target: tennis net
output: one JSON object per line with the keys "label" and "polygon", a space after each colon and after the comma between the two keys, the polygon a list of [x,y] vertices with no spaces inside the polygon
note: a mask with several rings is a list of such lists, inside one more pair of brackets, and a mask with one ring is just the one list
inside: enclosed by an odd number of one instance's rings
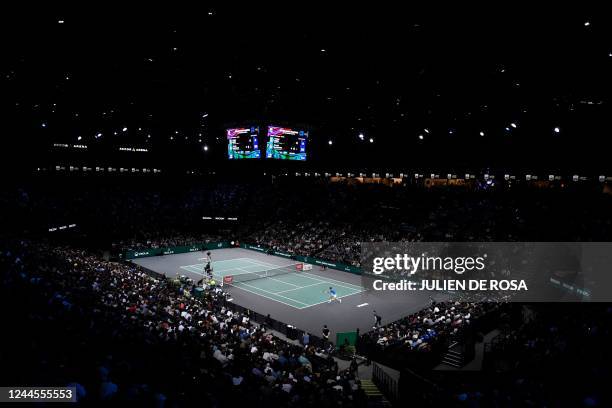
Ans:
{"label": "tennis net", "polygon": [[302,272],[304,264],[302,262],[276,268],[272,268],[267,270],[255,272],[246,272],[238,274],[224,276],[223,279],[224,283],[228,284],[235,283],[250,281],[258,279],[268,278],[276,276],[294,273],[298,272]]}

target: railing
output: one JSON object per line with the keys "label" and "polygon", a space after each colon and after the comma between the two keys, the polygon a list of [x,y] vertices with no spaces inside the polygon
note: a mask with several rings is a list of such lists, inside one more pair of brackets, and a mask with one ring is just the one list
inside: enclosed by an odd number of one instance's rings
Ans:
{"label": "railing", "polygon": [[432,401],[437,401],[439,396],[447,395],[447,391],[435,382],[430,379],[424,377],[416,372],[406,368],[399,371],[397,377],[395,377],[386,371],[390,369],[373,362],[373,367],[372,380],[383,394],[393,405],[398,406],[406,405],[419,406],[428,405]]}
{"label": "railing", "polygon": [[388,399],[393,402],[399,401],[400,397],[399,388],[399,379],[394,378],[386,372],[376,363],[372,363],[373,369],[372,376],[372,380],[375,384],[385,396]]}

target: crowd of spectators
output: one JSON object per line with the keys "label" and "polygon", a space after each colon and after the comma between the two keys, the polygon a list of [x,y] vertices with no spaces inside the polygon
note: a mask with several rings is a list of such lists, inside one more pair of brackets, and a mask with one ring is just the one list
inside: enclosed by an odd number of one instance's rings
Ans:
{"label": "crowd of spectators", "polygon": [[296,255],[309,256],[319,253],[323,247],[330,245],[330,237],[334,236],[333,228],[328,221],[321,221],[316,222],[310,221],[305,221],[288,224],[286,221],[279,221],[269,225],[265,228],[254,233],[247,238],[248,241],[258,245],[262,245],[274,250]]}
{"label": "crowd of spectators", "polygon": [[[360,266],[361,242],[400,241],[575,241],[608,241],[612,230],[612,219],[608,215],[612,197],[595,188],[511,188],[487,191],[458,188],[427,189],[417,186],[354,185],[316,181],[277,180],[274,184],[211,182],[200,185],[162,184],[144,182],[140,185],[112,183],[98,186],[53,184],[21,187],[5,198],[9,209],[4,216],[28,221],[14,226],[17,234],[24,230],[44,232],[48,227],[76,223],[76,231],[88,235],[87,241],[97,240],[96,247],[114,245],[116,250],[140,249],[150,245],[160,247],[175,243],[180,244],[221,238],[256,244],[290,254],[316,256],[329,261]],[[203,221],[204,216],[238,218],[233,222]]]}
{"label": "crowd of spectators", "polygon": [[500,306],[492,302],[461,302],[457,301],[445,302],[432,302],[431,306],[392,323],[375,329],[362,335],[361,341],[364,346],[374,344],[381,349],[396,346],[409,350],[422,351],[431,350],[432,343],[442,340],[446,343],[450,342],[454,338],[459,339],[463,329],[470,326],[489,311]]}
{"label": "crowd of spectators", "polygon": [[104,261],[84,251],[24,241],[3,245],[0,262],[5,273],[2,279],[3,307],[14,307],[7,323],[13,329],[7,346],[11,352],[3,355],[3,367],[11,380],[4,383],[67,385],[75,386],[80,400],[87,402],[108,401],[175,406],[191,405],[236,406],[245,402],[289,406],[361,406],[363,396],[354,372],[340,371],[333,359],[312,346],[294,345],[281,340],[263,326],[252,323],[248,314],[233,312],[227,305],[221,288],[207,285],[200,296],[191,295],[192,283],[151,276],[136,266]]}
{"label": "crowd of spectators", "polygon": [[112,248],[114,253],[152,248],[165,248],[179,246],[188,246],[203,243],[218,242],[227,239],[224,235],[219,234],[195,233],[188,234],[177,230],[162,232],[143,232],[138,236],[127,239],[118,240],[112,243]]}
{"label": "crowd of spectators", "polygon": [[[318,257],[330,261],[356,266],[360,266],[361,242],[403,241],[408,242],[428,241],[432,242],[449,241],[466,242],[547,241],[609,241],[612,222],[608,209],[612,206],[612,197],[599,191],[566,191],[562,189],[539,190],[533,189],[502,191],[468,191],[464,189],[450,189],[426,190],[409,187],[351,186],[340,185],[323,191],[317,186],[311,187],[303,200],[290,204],[293,212],[276,214],[268,218],[269,222],[241,238],[243,242],[250,241],[285,252]],[[285,193],[291,196],[291,191],[281,189]]]}

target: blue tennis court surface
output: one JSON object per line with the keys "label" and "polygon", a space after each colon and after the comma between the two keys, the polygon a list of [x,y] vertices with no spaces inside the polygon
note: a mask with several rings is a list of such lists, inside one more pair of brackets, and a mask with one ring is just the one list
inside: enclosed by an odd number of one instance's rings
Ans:
{"label": "blue tennis court surface", "polygon": [[[364,289],[360,286],[303,271],[290,272],[296,264],[277,265],[249,258],[237,258],[212,262],[214,277],[220,281],[226,276],[233,276],[236,281],[231,285],[240,289],[283,304],[299,309],[303,309],[327,302],[329,298],[328,290],[330,286],[336,290],[338,298],[342,298],[364,292]],[[193,264],[179,267],[189,272],[203,275],[204,264]],[[276,271],[280,268],[286,267],[288,273],[273,276],[265,276],[270,271]],[[241,283],[241,274],[245,278],[255,278]]]}

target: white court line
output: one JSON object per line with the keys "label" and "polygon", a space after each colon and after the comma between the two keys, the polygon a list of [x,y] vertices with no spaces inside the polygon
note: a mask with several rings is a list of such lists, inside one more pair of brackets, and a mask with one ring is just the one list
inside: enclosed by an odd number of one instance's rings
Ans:
{"label": "white court line", "polygon": [[[283,281],[278,279],[272,278],[274,277],[263,276],[257,275],[262,279],[267,279],[265,278],[275,281],[280,282],[284,284],[294,286],[297,288],[301,287],[301,286],[286,282]],[[246,274],[258,274],[255,272],[244,271],[247,273],[243,273]],[[240,268],[239,268],[235,268],[243,271],[245,270]],[[238,274],[234,276],[238,276],[243,275],[243,274]],[[266,272],[264,271],[259,271],[262,272]]]}
{"label": "white court line", "polygon": [[[181,266],[180,268],[188,271],[189,272],[197,274],[201,276],[207,276],[203,273],[199,271],[201,270],[197,269],[193,269],[192,265],[187,265],[189,266]],[[215,273],[213,273],[213,278],[216,278],[221,279],[225,276],[222,275],[219,275]]]}
{"label": "white court line", "polygon": [[192,273],[195,273],[199,275],[204,276],[204,273],[203,273],[198,270],[194,270],[190,269],[191,265],[187,265],[189,266],[180,266],[180,268],[188,271]]}
{"label": "white court line", "polygon": [[230,260],[245,260],[250,261],[254,260],[251,258],[245,257],[242,257],[238,258],[234,258]]}
{"label": "white court line", "polygon": [[[191,267],[196,268],[203,269],[203,268],[205,264],[203,263],[199,264],[193,264],[189,265],[181,266],[181,268]],[[231,268],[227,269],[223,269],[220,271],[225,271],[232,270],[235,268]]]}
{"label": "white court line", "polygon": [[195,268],[199,265],[204,265],[202,264],[195,264],[191,265],[185,265],[179,267],[182,269]]}
{"label": "white court line", "polygon": [[[325,300],[320,302],[308,305],[308,306],[301,308],[302,309],[308,308],[311,307],[325,303],[328,303],[329,301],[330,300]],[[341,296],[337,297],[338,299],[343,298],[357,294],[363,292],[363,290],[358,292],[348,294]]]}
{"label": "white court line", "polygon": [[[304,307],[299,309],[307,308],[327,302],[327,300],[312,304],[307,304],[298,301],[294,299],[278,295],[278,293],[283,293],[287,291],[276,292],[272,292],[247,284],[243,282],[236,282],[272,294],[280,296],[284,298],[289,299],[301,304],[305,305]],[[290,291],[301,289],[305,287],[318,285],[325,284],[329,286],[330,282],[316,279],[312,279],[318,281],[318,283],[314,285],[301,286],[289,284],[289,283],[272,278],[268,277],[267,279],[276,280],[282,283],[288,284],[297,287]],[[338,296],[337,298],[341,298],[364,292],[362,288],[357,289],[355,288],[346,287],[339,285],[335,285],[350,290],[354,292],[346,294],[342,296]],[[297,273],[293,273],[295,274],[300,275]]]}
{"label": "white court line", "polygon": [[[235,258],[231,259],[215,261],[213,259],[212,263],[213,265],[216,264],[224,262],[230,262],[234,261],[243,260],[249,261],[251,259],[249,258]],[[198,264],[188,265],[189,266],[200,265],[204,265],[204,263],[200,263],[202,264]],[[207,258],[205,258],[197,258],[197,260],[203,260]]]}
{"label": "white court line", "polygon": [[[358,290],[359,292],[363,292],[363,288],[346,282],[340,281],[325,277],[304,272],[293,272],[289,274],[304,277],[322,283],[334,284],[336,286],[351,290]],[[239,270],[245,272],[240,274],[232,274],[235,276],[246,274],[257,274],[260,272],[266,272],[266,270],[254,272],[248,271],[240,267],[231,268],[222,270],[214,270],[213,273],[219,276],[220,272]],[[203,276],[204,274],[197,270],[189,269],[201,264],[196,264],[194,265],[181,266],[180,268],[185,269],[193,273],[196,273]],[[292,286],[299,287],[301,286],[290,283],[271,277],[263,277],[261,278],[266,278],[280,282]],[[263,266],[273,266],[272,264],[251,260],[254,262],[259,262]],[[239,259],[249,259],[247,258],[236,258]],[[349,285],[351,286],[344,286]]]}
{"label": "white court line", "polygon": [[[299,272],[294,273],[298,276],[304,277],[308,279],[314,280],[322,283],[326,283],[337,287],[340,287],[351,290],[356,290],[362,293],[363,289],[363,288],[357,286],[353,286],[351,287],[338,284],[337,283],[342,281],[338,281],[331,279],[330,279],[316,275],[312,275],[304,272]],[[305,274],[310,276],[301,276]],[[341,282],[345,284],[347,283],[345,282]]]}
{"label": "white court line", "polygon": [[[229,262],[239,260],[248,260],[251,258],[245,258],[241,257],[243,258],[237,258],[222,260],[217,260],[219,261],[212,260],[213,263]],[[203,260],[208,258],[198,258],[198,260]]]}
{"label": "white court line", "polygon": [[[323,277],[316,275],[311,274],[304,272],[294,272],[293,274],[298,275],[296,276],[308,275],[307,279],[311,279],[319,282],[319,284],[323,283],[330,284],[330,280],[332,282],[341,283],[353,286],[353,287],[344,286],[336,283],[336,286],[344,288],[355,292],[340,296],[338,296],[338,299],[364,292],[365,290],[361,287],[345,282],[339,281],[332,279],[328,279],[327,277]],[[325,300],[314,304],[310,304],[300,309],[304,309],[321,304],[328,302],[328,300]],[[259,263],[265,266],[274,266],[268,263],[254,260],[250,260],[255,263]],[[325,278],[327,280],[321,280]],[[314,276],[315,278],[310,277]]]}
{"label": "white court line", "polygon": [[[302,307],[297,307],[288,303],[284,302],[281,300],[270,297],[258,292],[252,291],[242,287],[235,284],[239,284],[251,287],[267,293],[274,294],[273,292],[270,292],[242,282],[236,282],[233,286],[245,291],[286,305],[298,309],[302,309]],[[187,266],[182,266],[180,267],[190,272],[199,274],[203,276],[205,275],[197,271],[193,271],[189,268],[191,265]],[[306,305],[306,304],[298,301],[294,299],[282,296],[283,295],[278,295],[278,296],[295,302],[299,304]],[[299,287],[295,289],[296,291]]]}
{"label": "white court line", "polygon": [[[266,268],[261,265],[246,265],[248,266],[243,266],[237,267],[243,270],[247,270],[251,273],[265,272],[266,271],[272,269],[270,268]],[[258,268],[255,270],[251,271],[252,268]]]}
{"label": "white court line", "polygon": [[263,294],[259,292],[252,291],[240,286],[236,286],[236,283],[232,285],[238,289],[254,294],[279,303],[284,304],[293,308],[298,309],[302,309],[305,307],[301,307],[297,306],[284,302],[281,300],[270,297]]}
{"label": "white court line", "polygon": [[199,267],[201,268],[205,265],[202,263],[200,264],[195,264],[180,266],[181,268],[192,267]]}
{"label": "white court line", "polygon": [[355,306],[359,308],[369,305],[368,304],[370,303],[362,303],[362,304]]}
{"label": "white court line", "polygon": [[[307,306],[308,304],[295,300],[295,299],[276,294],[278,293],[268,291],[245,283],[243,282],[237,282],[238,284],[246,286],[262,291],[271,295],[278,296],[291,301]],[[241,288],[240,286],[236,286],[235,284],[232,284],[236,287]],[[276,299],[271,299],[274,300]],[[280,302],[283,303],[285,302]]]}
{"label": "white court line", "polygon": [[322,276],[311,274],[306,272],[302,272],[300,274],[302,275],[306,275],[318,278],[319,279],[325,279],[325,280],[337,283],[341,283],[345,285],[350,285],[350,287],[348,286],[339,285],[339,284],[336,286],[343,287],[349,289],[351,289],[363,291],[363,287],[346,282],[342,281],[336,280]]}
{"label": "white court line", "polygon": [[[234,267],[232,268],[217,270],[213,268],[213,271],[216,273],[231,271],[237,270],[239,269],[244,271],[243,267]],[[253,273],[255,272],[245,271],[247,273]],[[248,267],[247,265],[246,267]]]}
{"label": "white court line", "polygon": [[[250,261],[255,264],[253,264],[240,267],[232,267],[225,269],[217,270],[213,268],[213,274],[220,276],[223,272],[240,270],[244,272],[244,274],[249,273],[256,273],[265,272],[270,269],[275,269],[285,267],[269,264],[261,263],[257,265],[257,261],[252,260],[249,258],[235,258],[230,260],[220,261],[215,262],[220,262],[242,260]],[[187,270],[193,273],[196,273],[203,276],[204,274],[199,271],[203,270],[204,263],[199,264],[195,264],[180,266],[180,268]],[[264,270],[258,271],[248,271],[242,268],[257,267],[265,267],[274,266],[274,268],[269,268]],[[294,286],[299,286],[282,281],[278,281]],[[237,276],[238,275],[243,275],[234,273],[233,275]],[[291,264],[290,266],[295,264]]]}
{"label": "white court line", "polygon": [[303,262],[297,262],[285,265],[277,265],[269,263],[263,261],[259,261],[254,259],[246,258],[243,259],[247,259],[252,263],[253,263],[268,267],[279,268],[287,267],[296,265],[297,264],[302,263],[303,265]]}
{"label": "white court line", "polygon": [[[239,266],[231,268],[223,269],[217,272],[229,271],[238,268],[250,267],[259,266],[264,266],[268,267],[270,266],[274,268],[280,268],[294,265],[296,264],[282,265],[276,265],[258,261],[248,258],[240,257],[242,258],[236,258],[225,260],[216,261],[212,261],[213,266],[219,263],[225,262],[229,262],[242,260],[246,261],[252,265]],[[204,263],[197,264],[185,265],[186,266],[199,267],[203,269]],[[198,258],[198,260],[203,260],[207,258]]]}
{"label": "white court line", "polygon": [[[331,283],[331,281],[335,282],[342,282],[338,281],[331,279],[324,278],[316,275],[309,274],[305,272],[291,272],[290,275],[294,275],[312,280],[314,280],[318,282],[322,282]],[[275,268],[281,268],[284,266],[280,266],[260,261],[254,260],[250,260],[254,263],[257,263],[262,266],[268,267],[272,266]],[[358,287],[352,288],[346,286],[338,285],[336,286],[343,287],[349,289],[356,290],[354,289]],[[285,265],[284,267],[291,266],[296,264]],[[310,275],[307,277],[302,275]],[[348,284],[349,283],[343,282],[342,283]],[[309,277],[313,276],[317,278]],[[359,288],[360,290],[363,288]],[[326,279],[328,280],[321,280]]]}
{"label": "white court line", "polygon": [[[193,265],[180,266],[180,268],[190,270],[189,268],[193,268],[199,270],[203,270],[203,268],[204,264],[191,264]],[[212,269],[214,273],[217,274],[228,271],[233,271],[237,269],[239,269],[244,270],[239,267],[236,267],[232,268],[217,270]],[[245,271],[248,273],[255,273],[253,272]],[[254,266],[256,265],[251,265]],[[248,267],[250,266],[245,266]],[[262,272],[264,271],[259,271]]]}
{"label": "white court line", "polygon": [[305,288],[311,287],[313,286],[317,286],[322,284],[324,283],[317,283],[313,284],[299,287],[292,289],[285,290],[275,293],[282,293],[299,290]]}
{"label": "white court line", "polygon": [[[357,290],[357,293],[363,292],[365,290],[363,288],[346,282],[340,281],[325,277],[304,272],[294,272],[290,273],[299,277],[305,278],[316,281],[321,283],[325,283],[351,290]],[[271,263],[267,265],[272,265]],[[349,285],[351,286],[344,286]]]}
{"label": "white court line", "polygon": [[[350,283],[329,278],[304,272],[296,272],[294,273],[300,275],[298,276],[306,275],[317,278],[318,280],[325,279],[329,283],[333,282],[339,284],[336,286],[342,287],[348,289],[359,290],[360,292],[364,291],[362,287],[357,286]],[[279,267],[269,263],[261,261],[255,260],[250,260],[251,262],[258,263],[264,266],[272,266]],[[340,283],[345,284],[340,286]],[[289,266],[296,264],[286,265]],[[351,285],[349,286],[345,286],[343,285]],[[310,278],[313,279],[315,278]]]}

